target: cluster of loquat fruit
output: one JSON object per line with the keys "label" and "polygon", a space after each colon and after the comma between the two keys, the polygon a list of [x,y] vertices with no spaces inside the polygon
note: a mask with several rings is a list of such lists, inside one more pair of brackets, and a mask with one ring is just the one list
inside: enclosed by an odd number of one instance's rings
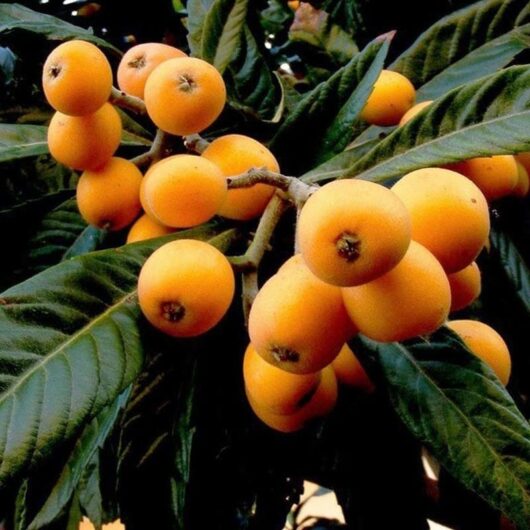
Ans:
{"label": "cluster of loquat fruit", "polygon": [[[504,385],[510,377],[510,356],[504,341],[491,327],[474,320],[448,320],[449,313],[469,306],[480,293],[481,277],[475,259],[487,243],[490,226],[488,202],[510,194],[524,196],[528,191],[529,154],[475,158],[448,167],[419,169],[404,176],[391,187],[356,179],[335,180],[313,191],[300,209],[296,229],[297,252],[258,291],[247,319],[250,343],[244,355],[243,373],[248,400],[256,415],[269,426],[284,432],[292,432],[334,408],[338,382],[370,391],[374,386],[346,342],[358,333],[380,342],[402,341],[431,333],[446,323],[474,353],[490,365]],[[279,174],[280,168],[273,154],[257,140],[236,133],[215,138],[200,154],[177,154],[153,161],[144,176],[134,162],[113,156],[121,142],[122,126],[120,116],[111,103],[112,70],[104,54],[92,43],[76,40],[60,44],[47,58],[42,75],[45,95],[56,112],[49,125],[48,141],[51,154],[61,163],[82,172],[77,190],[78,209],[89,224],[115,231],[129,226],[128,244],[204,223],[216,215],[243,221],[260,217],[275,192],[274,182],[262,182],[240,189],[228,189],[228,179],[257,167]],[[236,284],[230,260],[209,243],[182,238],[161,246],[146,260],[138,279],[139,304],[146,318],[159,330],[176,337],[192,337],[204,333],[219,323],[232,303]],[[118,66],[117,79],[122,95],[142,100],[149,118],[163,132],[184,137],[202,132],[218,118],[226,102],[226,90],[221,74],[212,65],[165,44],[147,43],[130,48]],[[403,125],[431,102],[415,104],[415,89],[402,74],[383,70],[360,116],[367,123],[384,126]]]}

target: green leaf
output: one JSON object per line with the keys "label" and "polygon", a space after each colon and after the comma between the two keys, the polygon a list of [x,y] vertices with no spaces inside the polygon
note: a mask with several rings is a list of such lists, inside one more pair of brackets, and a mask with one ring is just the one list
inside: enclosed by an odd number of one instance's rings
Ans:
{"label": "green leaf", "polygon": [[97,452],[102,446],[114,425],[119,413],[129,398],[130,387],[119,395],[110,406],[104,408],[83,430],[77,441],[67,462],[56,484],[41,509],[28,526],[26,530],[37,530],[53,522],[62,512],[70,500],[87,467]]}
{"label": "green leaf", "polygon": [[0,165],[0,222],[19,222],[24,219],[23,215],[32,214],[42,204],[51,204],[48,211],[71,196],[77,184],[78,176],[74,171],[55,162],[49,155],[33,158],[25,158],[12,163],[7,162]]}
{"label": "green leaf", "polygon": [[47,127],[36,125],[0,124],[0,162],[2,162],[14,159],[40,155],[49,152],[46,139],[47,131]]}
{"label": "green leaf", "polygon": [[249,28],[246,25],[241,36],[241,41],[231,62],[227,72],[230,76],[228,86],[230,103],[233,107],[241,109],[262,119],[273,119],[278,109],[278,101],[280,97],[280,90],[277,82],[259,48],[255,38]]}
{"label": "green leaf", "polygon": [[148,255],[163,242],[185,237],[209,240],[211,244],[222,247],[228,244],[235,235],[233,231],[223,232],[217,239],[212,239],[220,229],[211,224],[149,241],[85,255],[59,264],[4,292],[0,299],[0,485],[6,486],[24,471],[49,456],[59,444],[77,435],[84,424],[96,416],[118,396],[136,377],[142,365],[143,353],[139,325],[142,321],[136,299],[137,274]]}
{"label": "green leaf", "polygon": [[502,511],[522,529],[530,529],[530,426],[491,369],[467,350],[450,330],[443,329],[430,337],[402,344],[382,344],[366,339],[361,342],[375,355],[384,376],[393,405],[407,427],[432,453],[449,472],[467,487],[481,496],[491,505]]}
{"label": "green leaf", "polygon": [[248,4],[248,0],[215,0],[205,17],[202,41],[201,55],[203,59],[214,65],[220,73],[223,73],[229,64],[241,41],[241,35],[244,30]]}
{"label": "green leaf", "polygon": [[530,271],[519,251],[509,236],[498,228],[493,225],[490,234],[491,249],[490,252],[502,266],[504,273],[510,284],[513,292],[525,310],[527,317],[530,317]]}
{"label": "green leaf", "polygon": [[530,118],[530,68],[526,66],[515,66],[488,77],[455,89],[442,98],[437,100],[404,126],[396,129],[343,174],[342,178],[355,176],[377,182],[400,176],[418,168],[443,165],[468,158],[498,154],[507,154],[530,149],[530,139],[527,132]]}
{"label": "green leaf", "polygon": [[373,139],[354,144],[346,150],[336,155],[332,158],[309,171],[299,178],[306,183],[321,183],[333,180],[342,175],[346,169],[350,167],[365,154],[371,150],[379,141],[378,137]]}
{"label": "green leaf", "polygon": [[47,214],[30,233],[26,244],[21,252],[22,269],[16,272],[19,280],[24,279],[64,260],[96,250],[106,238],[107,232],[92,226],[88,226],[79,213],[75,199],[69,199]]}
{"label": "green leaf", "polygon": [[[514,28],[530,21],[530,14],[527,0],[492,0],[476,2],[443,18],[433,25],[425,32],[389,67],[403,74],[417,87],[424,85],[475,50],[477,50],[475,59],[484,60],[488,52],[493,52],[489,42],[503,35],[510,34]],[[471,79],[477,79],[468,71],[462,79],[450,75],[444,76],[437,89],[430,88],[431,94],[437,96]],[[473,67],[473,74],[481,77],[493,71],[485,69],[493,67],[494,63],[485,60],[482,67],[479,63]],[[463,66],[470,65],[471,57],[460,66],[454,66],[453,74],[463,73]],[[498,51],[506,58],[506,50],[503,45]],[[488,46],[485,50],[477,51],[484,45]],[[424,95],[422,99],[433,99]],[[528,40],[526,34],[523,40]]]}
{"label": "green leaf", "polygon": [[109,43],[93,34],[93,32],[71,24],[53,16],[37,12],[19,4],[14,4],[4,3],[0,5],[0,34],[6,34],[14,31],[21,30],[39,34],[44,36],[50,40],[66,40],[77,38],[89,41],[113,51],[117,54],[121,55],[120,51]]}
{"label": "green leaf", "polygon": [[[37,125],[0,124],[0,162],[45,154],[49,152],[47,141],[47,133],[48,127]],[[129,146],[150,146],[151,142],[147,139],[130,132],[124,131],[122,137],[122,145]]]}
{"label": "green leaf", "polygon": [[443,95],[452,89],[500,70],[509,64],[517,54],[530,47],[530,24],[526,24],[492,40],[474,50],[458,61],[449,66],[420,87],[416,94],[417,101],[433,100]]}
{"label": "green leaf", "polygon": [[283,172],[298,174],[314,167],[315,163],[322,162],[341,151],[349,144],[353,133],[353,126],[361,110],[382,67],[393,34],[387,34],[375,40],[346,65],[306,95],[295,109],[286,119],[273,139],[271,148],[280,161]]}
{"label": "green leaf", "polygon": [[323,50],[333,58],[334,62],[341,64],[347,63],[359,51],[357,46],[352,39],[351,34],[346,31],[340,26],[334,23],[329,14],[306,3],[300,7],[289,30],[289,39],[294,42],[302,42]]}
{"label": "green leaf", "polygon": [[288,5],[286,1],[278,0],[268,0],[268,7],[260,12],[260,21],[262,26],[265,31],[273,35],[281,32],[286,29],[287,25],[293,18],[293,12]]}
{"label": "green leaf", "polygon": [[86,467],[82,476],[78,487],[80,504],[84,512],[97,529],[101,528],[104,519],[103,500],[100,481],[100,457],[99,453],[95,453]]}
{"label": "green leaf", "polygon": [[191,55],[197,57],[201,58],[203,35],[205,19],[209,10],[214,2],[214,0],[188,0],[186,4],[188,15],[186,21],[188,32],[187,39]]}

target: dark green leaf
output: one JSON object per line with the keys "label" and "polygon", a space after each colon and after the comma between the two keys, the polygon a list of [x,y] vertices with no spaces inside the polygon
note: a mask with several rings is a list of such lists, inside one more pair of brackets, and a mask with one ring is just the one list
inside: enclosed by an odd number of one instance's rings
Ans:
{"label": "dark green leaf", "polygon": [[118,396],[110,406],[104,408],[83,430],[77,441],[67,462],[56,484],[39,512],[27,527],[27,530],[37,530],[54,521],[66,507],[72,496],[87,467],[98,450],[103,444],[113,427],[119,412],[124,406],[130,394],[130,389],[126,389],[123,393]]}
{"label": "dark green leaf", "polygon": [[340,26],[350,33],[354,37],[363,32],[364,28],[363,5],[364,0],[325,0],[322,4],[322,9],[330,14],[332,21]]}
{"label": "dark green leaf", "polygon": [[375,354],[387,384],[391,400],[401,418],[414,435],[423,443],[450,473],[467,487],[481,496],[489,503],[502,511],[522,529],[530,529],[530,427],[500,382],[489,367],[469,352],[450,331],[443,329],[427,339],[422,339],[403,344],[381,344],[363,338],[364,345]]}
{"label": "dark green leaf", "polygon": [[271,148],[278,158],[283,171],[289,173],[299,174],[312,168],[316,162],[323,161],[344,149],[350,141],[353,133],[353,124],[356,120],[382,67],[392,34],[388,34],[375,40],[345,66],[340,69],[327,80],[319,85],[303,98],[299,104],[284,122],[272,141]]}
{"label": "dark green leaf", "polygon": [[19,4],[14,4],[4,3],[0,5],[0,34],[21,30],[27,31],[45,36],[48,40],[65,40],[77,38],[93,42],[98,45],[109,49],[121,55],[120,51],[109,43],[93,34],[93,32],[71,24],[53,16],[37,12]]}
{"label": "dark green leaf", "polygon": [[[474,57],[484,59],[488,50],[492,52],[489,42],[511,32],[514,28],[530,21],[530,13],[527,0],[490,0],[477,2],[445,17],[432,26],[415,41],[392,65],[391,69],[398,71],[408,77],[416,87],[421,87],[448,68],[482,46],[487,45],[484,56],[481,51]],[[477,79],[469,74],[461,80],[457,77],[446,76],[435,93],[433,86],[430,90],[432,94],[438,96],[470,79]],[[479,77],[492,72],[483,70],[479,63],[473,71]],[[484,67],[491,68],[494,64],[486,61]],[[498,51],[504,54],[507,52],[502,48]],[[454,72],[463,71],[456,66]],[[425,96],[424,99],[431,99]]]}
{"label": "dark green leaf", "polygon": [[21,269],[16,273],[19,280],[24,279],[64,260],[96,250],[106,238],[107,232],[87,225],[78,211],[75,199],[69,199],[47,214],[30,232],[27,243],[22,247],[20,262],[22,262]]}
{"label": "dark green leaf", "polygon": [[433,100],[443,95],[452,89],[500,70],[509,64],[517,54],[530,47],[530,24],[526,24],[490,41],[474,50],[458,61],[452,64],[421,86],[417,92],[417,101]]}
{"label": "dark green leaf", "polygon": [[277,82],[266,62],[250,29],[246,26],[241,36],[241,42],[228,69],[231,79],[228,85],[231,105],[244,110],[263,119],[273,119],[277,111],[280,90]]}
{"label": "dark green leaf", "polygon": [[509,236],[501,230],[493,227],[490,233],[491,252],[501,264],[508,280],[512,288],[512,292],[516,295],[521,304],[525,309],[528,317],[530,314],[530,271],[515,245]]}
{"label": "dark green leaf", "polygon": [[239,46],[241,41],[241,35],[244,30],[247,11],[248,0],[215,0],[205,17],[202,40],[201,57],[215,66],[219,72],[223,73],[227,67]]}
{"label": "dark green leaf", "polygon": [[[44,154],[49,152],[47,141],[47,127],[38,125],[0,124],[0,162]],[[122,145],[129,146],[150,146],[151,142],[147,139],[130,132],[124,131],[122,137]]]}
{"label": "dark green leaf", "polygon": [[330,16],[325,11],[315,8],[308,3],[304,3],[297,11],[294,21],[289,30],[289,39],[294,42],[303,42],[320,49],[328,54],[339,64],[343,64],[349,61],[359,51],[357,46],[349,33],[340,26],[334,23]]}
{"label": "dark green leaf", "polygon": [[293,17],[293,13],[286,1],[278,0],[268,0],[268,7],[260,13],[260,21],[265,31],[273,35],[281,32],[286,29],[287,23],[291,21]]}
{"label": "dark green leaf", "polygon": [[186,23],[188,31],[187,39],[190,50],[192,56],[201,58],[204,26],[206,17],[209,10],[214,2],[214,0],[188,0],[186,4],[188,15]]}
{"label": "dark green leaf", "polygon": [[101,527],[104,518],[103,507],[103,501],[100,483],[100,459],[99,454],[95,453],[85,469],[79,484],[79,501],[82,508],[97,530]]}
{"label": "dark green leaf", "polygon": [[8,162],[0,165],[0,222],[18,220],[23,219],[23,214],[32,213],[41,204],[51,204],[48,211],[71,196],[75,189],[78,177],[75,172],[55,162],[49,155],[33,158],[26,158],[12,163]]}
{"label": "dark green leaf", "polygon": [[139,328],[140,316],[136,298],[137,274],[148,255],[163,242],[176,238],[190,237],[208,240],[217,247],[227,244],[234,236],[232,231],[224,232],[216,239],[211,239],[219,229],[211,224],[167,236],[113,250],[96,252],[70,260],[51,268],[4,292],[0,300],[0,484],[5,487],[23,471],[50,455],[57,445],[76,436],[85,424],[97,415],[129,385],[139,372],[143,361],[143,351]]}
{"label": "dark green leaf", "polygon": [[369,151],[379,142],[378,137],[373,139],[357,143],[306,173],[301,178],[304,182],[311,183],[321,183],[333,180],[343,174],[346,169],[350,167],[365,154]]}
{"label": "dark green leaf", "polygon": [[530,118],[530,67],[517,66],[455,89],[430,105],[421,113],[404,126],[399,127],[345,172],[342,176],[358,176],[366,180],[381,181],[402,175],[418,168],[442,165],[468,158],[498,154],[507,154],[530,149],[530,140],[527,129]]}

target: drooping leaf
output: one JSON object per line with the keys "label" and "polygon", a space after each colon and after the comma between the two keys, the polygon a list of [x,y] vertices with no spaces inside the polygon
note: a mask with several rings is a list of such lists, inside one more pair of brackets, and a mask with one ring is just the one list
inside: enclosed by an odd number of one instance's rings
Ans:
{"label": "drooping leaf", "polygon": [[494,255],[502,267],[512,289],[512,293],[515,294],[521,305],[526,311],[528,317],[530,317],[530,271],[524,260],[518,250],[509,236],[501,230],[493,226],[490,235],[491,248],[490,253]]}
{"label": "drooping leaf", "polygon": [[331,20],[349,32],[354,37],[361,35],[363,35],[365,27],[363,12],[363,0],[325,0],[322,4],[322,9],[330,14]]}
{"label": "drooping leaf", "polygon": [[246,26],[243,31],[240,44],[235,53],[228,69],[231,80],[228,85],[231,106],[245,110],[263,119],[273,119],[278,107],[278,101],[280,97],[280,91],[276,80],[265,60],[250,29]]}
{"label": "drooping leaf", "polygon": [[530,118],[530,68],[526,66],[515,66],[483,79],[475,81],[454,90],[437,100],[404,126],[395,130],[345,172],[342,176],[357,176],[367,180],[380,181],[402,175],[418,168],[441,165],[469,158],[497,154],[507,154],[530,149],[530,140],[527,133],[527,125]]}
{"label": "drooping leaf", "polygon": [[311,169],[318,161],[322,162],[344,149],[350,141],[353,133],[353,124],[356,120],[382,67],[392,33],[376,39],[346,65],[306,95],[295,109],[286,119],[273,139],[271,148],[277,157],[284,172],[298,174]]}
{"label": "drooping leaf", "polygon": [[104,518],[103,508],[104,504],[100,482],[100,455],[96,453],[89,462],[85,469],[78,486],[79,502],[84,512],[97,529],[101,528]]}
{"label": "drooping leaf", "polygon": [[[430,81],[452,65],[465,58],[467,55],[485,45],[492,51],[488,43],[498,37],[511,33],[514,28],[530,22],[530,13],[527,0],[483,0],[448,15],[433,25],[424,33],[391,65],[391,69],[398,71],[411,80],[414,86],[418,88]],[[441,84],[436,94],[438,97],[442,92],[454,88],[472,77],[464,77],[460,82],[458,78],[452,78],[452,84],[446,76],[445,84]],[[474,75],[481,77],[493,71],[482,71],[479,63],[474,70]],[[493,66],[485,61],[484,66]]]}
{"label": "drooping leaf", "polygon": [[[47,141],[47,127],[38,125],[0,124],[0,162],[44,154],[49,152]],[[124,131],[122,138],[122,145],[129,146],[148,146],[152,143],[148,140],[128,131]]]}
{"label": "drooping leaf", "polygon": [[89,41],[113,51],[121,55],[120,51],[109,43],[93,34],[93,32],[66,22],[56,17],[38,12],[30,9],[20,4],[0,3],[0,34],[6,34],[12,32],[21,30],[39,34],[50,40],[66,40],[74,38],[78,38]]}
{"label": "drooping leaf", "polygon": [[[123,521],[130,529],[146,527],[152,516],[142,508],[143,502],[147,502],[157,514],[157,519],[166,526],[184,529],[184,501],[189,471],[189,459],[194,431],[191,422],[191,400],[195,390],[195,365],[198,354],[196,342],[169,340],[156,336],[147,336],[144,341],[147,357],[147,364],[139,375],[123,417],[118,455],[118,489],[120,496],[120,510]],[[145,491],[145,483],[153,483],[149,490]]]}
{"label": "drooping leaf", "polygon": [[289,39],[294,42],[302,42],[326,52],[339,65],[347,63],[359,51],[350,34],[337,24],[335,24],[329,14],[323,10],[314,7],[309,3],[303,3],[296,11],[294,20],[289,29]]}
{"label": "drooping leaf", "polygon": [[188,15],[186,21],[188,32],[187,39],[190,50],[192,56],[201,58],[203,35],[205,20],[207,14],[214,1],[215,0],[188,0],[186,4]]}
{"label": "drooping leaf", "polygon": [[274,35],[286,30],[288,22],[292,20],[293,16],[293,12],[290,8],[287,3],[280,0],[269,0],[267,8],[260,13],[260,22],[265,31]]}
{"label": "drooping leaf", "polygon": [[223,73],[233,57],[241,42],[241,35],[244,30],[247,12],[248,0],[215,0],[206,15],[204,22],[204,26],[202,40],[201,57],[215,66],[219,72]]}
{"label": "drooping leaf", "polygon": [[127,246],[117,250],[101,251],[70,260],[51,268],[4,292],[0,298],[0,482],[4,488],[23,471],[52,454],[57,445],[77,435],[82,427],[110,403],[129,385],[139,372],[143,359],[136,291],[137,275],[146,257],[163,242],[176,238],[190,237],[208,240],[217,246],[226,245],[234,236],[233,231],[223,232],[216,240],[212,239],[220,229],[211,224],[146,242]]}
{"label": "drooping leaf", "polygon": [[503,512],[522,529],[530,529],[530,426],[491,369],[467,350],[450,330],[443,329],[431,336],[402,344],[383,344],[365,339],[361,342],[375,355],[387,385],[391,401],[405,424],[451,474],[467,487],[481,496],[490,504]]}
{"label": "drooping leaf", "polygon": [[75,199],[69,199],[50,212],[30,231],[27,241],[21,250],[21,255],[18,261],[21,265],[15,274],[20,280],[24,279],[64,260],[96,250],[101,245],[108,235],[106,231],[87,225],[79,213]]}
{"label": "drooping leaf", "polygon": [[42,205],[49,206],[46,211],[50,210],[71,196],[75,189],[78,178],[77,173],[57,163],[50,156],[46,155],[35,158],[27,158],[13,162],[7,162],[0,165],[0,223],[21,222],[26,214],[31,214]]}
{"label": "drooping leaf", "polygon": [[88,465],[104,442],[115,423],[119,412],[124,406],[130,394],[130,387],[117,397],[110,405],[106,407],[90,422],[85,427],[79,437],[58,480],[41,509],[29,524],[26,530],[37,530],[53,522],[61,513],[70,501],[74,492],[80,481]]}

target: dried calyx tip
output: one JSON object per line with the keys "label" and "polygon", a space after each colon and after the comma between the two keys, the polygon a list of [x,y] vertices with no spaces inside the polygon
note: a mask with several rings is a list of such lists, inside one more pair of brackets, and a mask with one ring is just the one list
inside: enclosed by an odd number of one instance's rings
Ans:
{"label": "dried calyx tip", "polygon": [[184,317],[185,313],[185,308],[178,302],[166,302],[161,305],[161,307],[163,318],[171,322],[178,322]]}
{"label": "dried calyx tip", "polygon": [[300,357],[299,353],[293,350],[283,347],[279,346],[275,346],[271,348],[271,353],[274,358],[277,362],[298,362]]}
{"label": "dried calyx tip", "polygon": [[350,232],[344,232],[336,239],[335,243],[338,255],[342,258],[349,263],[356,261],[360,256],[361,240],[354,234]]}

